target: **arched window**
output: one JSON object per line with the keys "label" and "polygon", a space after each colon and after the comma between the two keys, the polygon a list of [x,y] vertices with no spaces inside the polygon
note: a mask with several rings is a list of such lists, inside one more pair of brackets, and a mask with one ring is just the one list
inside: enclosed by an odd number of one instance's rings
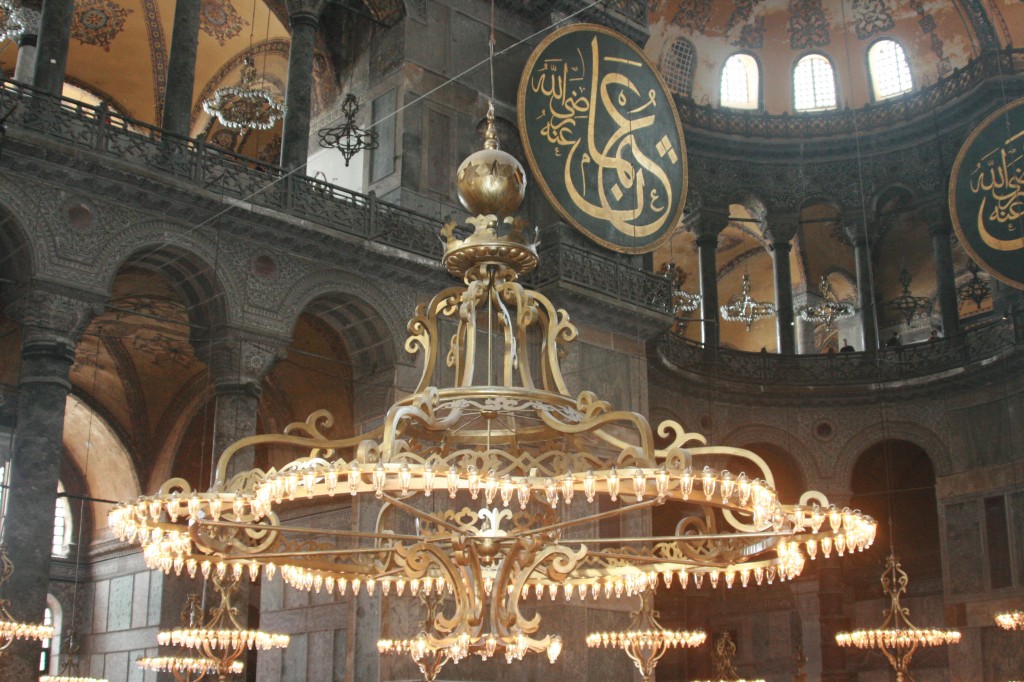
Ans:
{"label": "arched window", "polygon": [[58,557],[68,557],[72,534],[72,522],[70,506],[67,499],[63,494],[64,490],[62,483],[58,482],[58,495],[55,505],[52,546],[52,555]]}
{"label": "arched window", "polygon": [[758,109],[759,95],[759,70],[757,62],[752,56],[745,54],[734,54],[728,58],[723,68],[720,89],[720,106],[744,109]]}
{"label": "arched window", "polygon": [[662,74],[666,83],[673,92],[687,97],[691,96],[694,73],[696,62],[696,54],[693,45],[687,40],[683,38],[677,38],[662,58]]}
{"label": "arched window", "polygon": [[870,75],[876,100],[879,100],[899,95],[912,89],[913,85],[910,69],[903,48],[895,41],[888,39],[877,40],[868,50],[868,62]]}
{"label": "arched window", "polygon": [[46,607],[44,613],[44,624],[53,626],[55,634],[52,639],[42,640],[41,645],[39,671],[43,673],[56,674],[59,669],[59,654],[61,642],[62,622],[62,609],[60,603],[49,592],[46,596]]}
{"label": "arched window", "polygon": [[831,109],[836,108],[836,88],[833,67],[827,58],[819,54],[810,54],[800,59],[795,67],[793,75],[794,99],[795,108],[799,111],[809,111]]}

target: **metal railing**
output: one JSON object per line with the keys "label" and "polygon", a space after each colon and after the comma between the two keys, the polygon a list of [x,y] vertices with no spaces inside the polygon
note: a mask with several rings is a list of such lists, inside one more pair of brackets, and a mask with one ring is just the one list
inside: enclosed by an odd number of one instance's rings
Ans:
{"label": "metal railing", "polygon": [[[439,261],[444,249],[437,235],[441,227],[437,219],[377,199],[373,193],[364,194],[299,174],[288,174],[280,167],[207,144],[204,140],[187,138],[113,112],[103,104],[95,106],[43,92],[11,81],[0,81],[0,117],[5,116],[8,129],[32,131],[60,144],[96,153],[118,163],[127,163],[157,172],[203,190],[281,212],[349,236],[385,244],[408,253]],[[672,294],[660,275],[619,265],[595,252],[565,247],[543,264],[545,283],[567,278],[575,284],[589,287],[633,305],[668,313]],[[606,276],[611,262],[613,277]]]}
{"label": "metal railing", "polygon": [[657,342],[658,353],[667,363],[684,371],[706,376],[712,379],[740,383],[799,387],[849,385],[896,382],[940,376],[996,357],[1024,344],[1024,317],[1001,319],[967,331],[959,336],[870,352],[805,355],[782,355],[764,352],[747,352],[722,349],[711,351],[674,333],[666,333]]}

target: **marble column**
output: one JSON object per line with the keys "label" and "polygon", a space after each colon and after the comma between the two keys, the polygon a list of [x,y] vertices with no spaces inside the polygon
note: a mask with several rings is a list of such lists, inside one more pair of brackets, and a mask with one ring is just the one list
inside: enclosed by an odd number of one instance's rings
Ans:
{"label": "marble column", "polygon": [[257,416],[261,391],[260,384],[279,357],[283,357],[287,344],[287,339],[259,335],[228,327],[222,327],[213,331],[211,343],[196,349],[197,356],[207,363],[214,388],[213,461],[215,478],[220,481],[223,476],[229,477],[254,467],[254,454],[251,448],[244,449],[233,456],[224,471],[217,469],[220,456],[226,448],[236,441],[256,434]]}
{"label": "marble column", "polygon": [[61,94],[66,71],[66,66],[74,6],[73,0],[43,0],[38,41],[36,52],[33,85],[41,90],[56,95]]}
{"label": "marble column", "polygon": [[201,4],[200,0],[176,0],[170,52],[167,70],[167,86],[162,115],[162,127],[167,131],[187,137],[189,135],[192,106]]}
{"label": "marble column", "polygon": [[796,353],[795,329],[795,321],[790,256],[792,248],[792,239],[796,231],[797,222],[795,218],[782,219],[769,217],[769,225],[764,232],[769,240],[773,263],[775,300],[776,312],[777,340],[778,353],[791,355]]}
{"label": "marble column", "polygon": [[287,112],[284,119],[280,165],[289,170],[301,168],[307,163],[309,141],[311,112],[311,94],[313,82],[313,58],[316,34],[320,16],[326,0],[287,0],[291,31],[286,99]]}
{"label": "marble column", "polygon": [[[66,291],[31,289],[18,296],[7,309],[10,316],[21,324],[22,342],[22,363],[18,381],[16,424],[10,459],[10,487],[7,493],[7,508],[3,526],[3,542],[14,565],[13,575],[5,586],[3,596],[10,600],[10,612],[16,621],[42,623],[49,581],[54,512],[63,447],[63,431],[66,400],[71,389],[69,371],[74,358],[76,341],[99,304],[98,299],[80,298]],[[38,675],[39,643],[16,642],[9,650],[1,678],[18,681],[34,679]],[[32,677],[24,676],[26,671],[36,671]]]}
{"label": "marble column", "polygon": [[927,221],[931,237],[935,265],[938,297],[942,326],[943,337],[954,337],[960,333],[958,302],[953,264],[951,240],[952,228],[948,208],[943,204],[926,207],[922,212],[922,217]]}
{"label": "marble column", "polygon": [[25,29],[18,40],[18,54],[13,79],[18,82],[29,85],[33,85],[37,46],[40,23],[40,11],[23,6],[20,11],[25,25]]}
{"label": "marble column", "polygon": [[[835,639],[835,633],[849,629],[849,621],[844,612],[844,589],[841,564],[834,559],[830,561],[819,558],[818,575],[819,590],[818,595],[818,611],[820,627],[820,653],[821,675],[819,679],[823,682],[848,682],[852,678],[846,671],[846,661],[845,650],[837,645]],[[812,655],[805,650],[805,654],[811,661]]]}
{"label": "marble column", "polygon": [[717,350],[720,344],[720,330],[718,291],[718,277],[716,257],[719,236],[728,223],[729,214],[727,209],[716,209],[702,206],[696,228],[696,242],[698,250],[701,300],[702,340],[706,349]]}
{"label": "marble column", "polygon": [[878,350],[878,339],[874,290],[871,265],[866,227],[862,220],[848,221],[846,227],[847,234],[851,240],[854,250],[858,296],[858,306],[861,317],[862,349],[868,352]]}

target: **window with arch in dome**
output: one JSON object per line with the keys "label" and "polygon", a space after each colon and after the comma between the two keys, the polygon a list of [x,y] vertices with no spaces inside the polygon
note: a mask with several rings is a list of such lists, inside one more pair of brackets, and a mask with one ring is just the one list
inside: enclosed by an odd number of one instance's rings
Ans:
{"label": "window with arch in dome", "polygon": [[720,104],[724,107],[743,109],[757,109],[759,101],[759,68],[755,59],[750,55],[739,53],[730,56],[723,67],[720,90]]}
{"label": "window with arch in dome", "polygon": [[868,50],[868,63],[875,99],[879,100],[899,95],[911,90],[913,86],[912,78],[908,62],[904,51],[900,44],[890,39],[885,39],[875,42]]}
{"label": "window with arch in dome", "polygon": [[794,104],[797,111],[812,111],[836,109],[836,86],[833,67],[827,58],[819,54],[810,54],[800,59],[793,71]]}

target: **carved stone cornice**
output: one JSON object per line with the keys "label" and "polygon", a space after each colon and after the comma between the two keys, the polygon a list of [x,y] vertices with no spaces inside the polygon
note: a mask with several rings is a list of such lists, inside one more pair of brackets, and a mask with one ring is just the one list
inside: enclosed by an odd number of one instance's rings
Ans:
{"label": "carved stone cornice", "polygon": [[33,282],[16,289],[6,309],[6,314],[21,324],[23,353],[34,346],[46,346],[63,347],[73,356],[75,346],[81,334],[93,316],[102,312],[104,308],[105,297],[95,294],[48,283]]}

